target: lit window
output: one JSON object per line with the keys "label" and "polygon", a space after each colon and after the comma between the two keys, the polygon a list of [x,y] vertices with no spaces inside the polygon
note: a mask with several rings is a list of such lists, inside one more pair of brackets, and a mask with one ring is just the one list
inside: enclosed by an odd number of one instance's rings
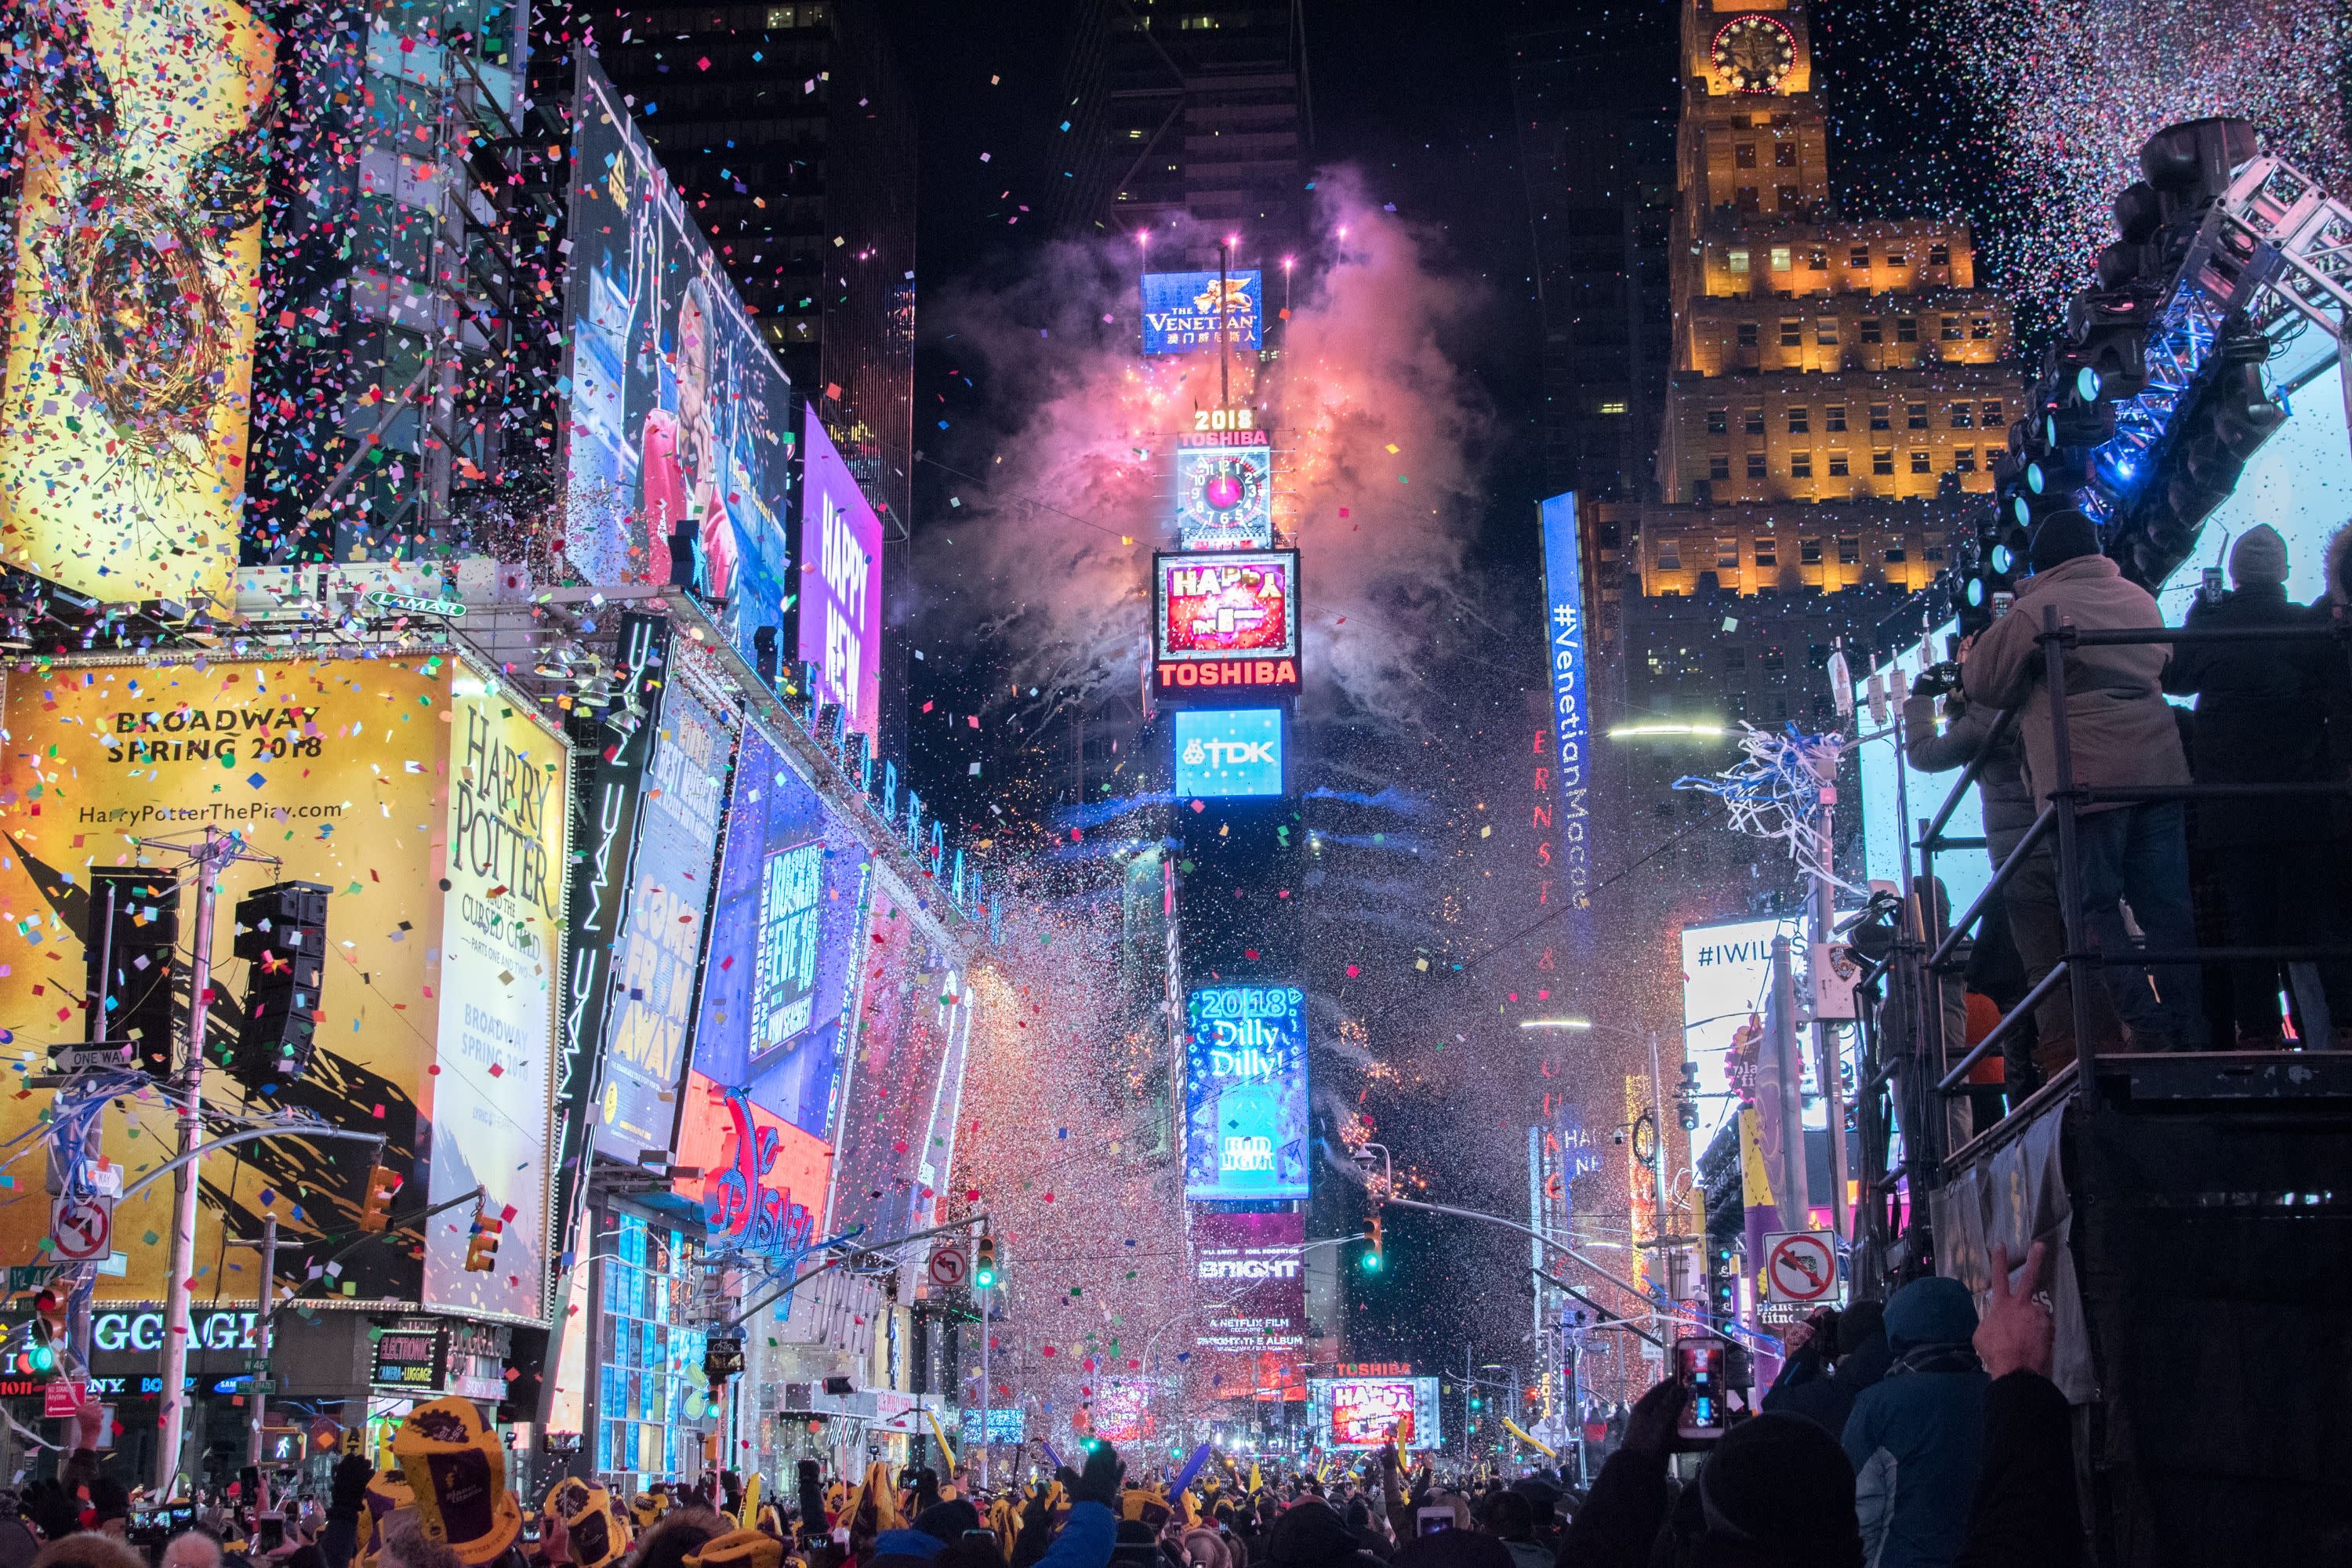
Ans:
{"label": "lit window", "polygon": [[1627,404],[1622,400],[1607,400],[1599,404],[1597,412],[1603,415],[1624,415],[1627,411]]}
{"label": "lit window", "polygon": [[1825,409],[1824,427],[1827,432],[1843,433],[1847,429],[1844,405],[1827,405]]}
{"label": "lit window", "polygon": [[1706,411],[1706,431],[1712,435],[1723,435],[1727,433],[1728,408],[1711,408]]}
{"label": "lit window", "polygon": [[1896,339],[1898,342],[1909,343],[1917,342],[1917,322],[1916,319],[1908,318],[1898,318],[1896,323]]}
{"label": "lit window", "polygon": [[1928,428],[1927,405],[1924,403],[1906,403],[1906,429],[1924,430]]}
{"label": "lit window", "polygon": [[1777,246],[1770,248],[1770,268],[1776,272],[1784,272],[1793,269],[1793,254],[1791,247]]}
{"label": "lit window", "polygon": [[1758,149],[1756,143],[1743,142],[1735,145],[1735,167],[1741,169],[1753,169],[1758,167]]}
{"label": "lit window", "polygon": [[[1810,479],[1813,477],[1812,457],[1810,451],[1799,451],[1790,456],[1790,471],[1792,479]],[[1758,556],[1759,564],[1767,563],[1760,549]]]}
{"label": "lit window", "polygon": [[1730,476],[1730,462],[1728,453],[1716,453],[1709,456],[1709,479],[1715,480],[1727,480]]}
{"label": "lit window", "polygon": [[1877,344],[1883,342],[1882,322],[1876,319],[1864,319],[1860,321],[1860,342],[1864,344]]}
{"label": "lit window", "polygon": [[1806,434],[1810,432],[1810,416],[1809,408],[1802,406],[1790,406],[1787,413],[1787,429],[1790,434]]}
{"label": "lit window", "polygon": [[1739,542],[1735,538],[1718,538],[1716,542],[1717,570],[1737,570],[1740,564]]}
{"label": "lit window", "polygon": [[1750,451],[1746,455],[1746,477],[1751,480],[1761,480],[1767,478],[1767,466],[1766,456],[1763,452]]}
{"label": "lit window", "polygon": [[1753,349],[1759,346],[1759,331],[1757,323],[1749,321],[1738,323],[1737,342],[1738,347]]}
{"label": "lit window", "polygon": [[1801,319],[1783,319],[1780,324],[1780,345],[1786,348],[1801,347],[1802,339]]}
{"label": "lit window", "polygon": [[1855,536],[1842,536],[1837,540],[1838,562],[1843,565],[1854,565],[1859,563],[1859,539]]}
{"label": "lit window", "polygon": [[1915,475],[1927,475],[1931,473],[1931,455],[1928,451],[1914,449],[1909,453],[1909,471]]}
{"label": "lit window", "polygon": [[1727,265],[1728,271],[1734,274],[1744,275],[1749,271],[1749,253],[1746,247],[1733,247],[1727,252]]}
{"label": "lit window", "polygon": [[768,6],[766,12],[768,28],[780,28],[797,26],[796,12],[797,7],[790,5]]}
{"label": "lit window", "polygon": [[1874,449],[1872,461],[1874,476],[1891,477],[1895,472],[1894,452],[1890,449]]}
{"label": "lit window", "polygon": [[1845,478],[1850,476],[1850,458],[1847,453],[1841,451],[1832,451],[1828,458],[1828,475],[1832,478]]}

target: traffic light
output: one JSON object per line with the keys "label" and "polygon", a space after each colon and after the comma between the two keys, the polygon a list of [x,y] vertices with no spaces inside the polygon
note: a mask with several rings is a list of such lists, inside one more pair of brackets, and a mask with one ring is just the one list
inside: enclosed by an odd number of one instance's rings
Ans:
{"label": "traffic light", "polygon": [[1383,1218],[1377,1211],[1368,1219],[1367,1247],[1361,1258],[1361,1266],[1365,1272],[1375,1273],[1381,1271],[1384,1266]]}
{"label": "traffic light", "polygon": [[29,1325],[27,1350],[20,1360],[21,1370],[28,1375],[47,1377],[61,1372],[67,1341],[67,1309],[65,1301],[54,1289],[42,1289],[35,1300],[35,1314]]}
{"label": "traffic light", "polygon": [[237,1036],[227,1061],[232,1077],[257,1090],[291,1082],[302,1076],[310,1064],[320,1005],[329,888],[319,884],[289,881],[259,889],[238,901],[233,952],[251,964]]}
{"label": "traffic light", "polygon": [[744,1342],[739,1339],[712,1339],[707,1342],[703,1370],[713,1400],[722,1396],[728,1380],[741,1373],[745,1370]]}
{"label": "traffic light", "polygon": [[983,1289],[992,1289],[998,1283],[995,1245],[993,1238],[983,1230],[977,1240],[975,1253],[974,1282],[977,1288]]}
{"label": "traffic light", "polygon": [[495,1268],[503,1222],[478,1209],[475,1216],[464,1268],[468,1272],[490,1272]]}
{"label": "traffic light", "polygon": [[1686,1059],[1682,1065],[1675,1098],[1679,1124],[1685,1132],[1696,1131],[1701,1125],[1698,1100],[1701,1090],[1697,1065]]}
{"label": "traffic light", "polygon": [[172,1079],[178,1031],[174,1026],[173,974],[179,932],[179,886],[172,877],[152,869],[95,868],[89,873],[91,941],[85,952],[87,996],[92,1026],[102,1016],[107,1043],[129,1045],[133,1063],[158,1079]]}
{"label": "traffic light", "polygon": [[360,1232],[371,1234],[383,1233],[389,1226],[389,1205],[402,1184],[402,1179],[388,1168],[379,1163],[372,1166],[367,1180],[362,1209],[359,1220]]}

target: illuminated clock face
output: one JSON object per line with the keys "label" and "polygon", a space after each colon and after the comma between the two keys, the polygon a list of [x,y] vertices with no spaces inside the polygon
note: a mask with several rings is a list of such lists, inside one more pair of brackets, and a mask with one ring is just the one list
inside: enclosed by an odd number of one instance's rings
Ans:
{"label": "illuminated clock face", "polygon": [[1257,447],[1213,450],[1180,449],[1178,513],[1180,542],[1185,549],[1264,547],[1271,543],[1270,466],[1268,448]]}
{"label": "illuminated clock face", "polygon": [[1712,61],[1718,73],[1738,91],[1748,93],[1769,93],[1777,90],[1795,63],[1795,43],[1790,31],[1776,20],[1758,14],[1735,18],[1718,30],[1712,44]]}

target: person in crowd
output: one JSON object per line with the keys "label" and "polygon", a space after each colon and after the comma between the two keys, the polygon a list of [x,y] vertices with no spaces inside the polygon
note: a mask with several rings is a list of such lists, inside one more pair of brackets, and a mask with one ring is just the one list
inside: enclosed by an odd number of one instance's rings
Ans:
{"label": "person in crowd", "polygon": [[1556,1552],[1560,1527],[1558,1510],[1561,1489],[1550,1474],[1539,1472],[1514,1480],[1509,1489],[1526,1499],[1530,1511],[1530,1540],[1546,1549],[1548,1553]]}
{"label": "person in crowd", "polygon": [[[2077,908],[2094,942],[2111,958],[2101,971],[2134,1050],[2195,1049],[2206,1044],[2200,975],[2194,963],[2162,964],[2149,973],[2111,961],[2132,948],[2116,900],[2125,900],[2152,950],[2179,952],[2197,945],[2189,900],[2185,813],[2177,801],[2082,805],[2076,838],[2081,869]],[[2048,799],[2061,784],[2042,637],[2045,615],[2081,631],[2152,629],[2164,625],[2155,601],[2101,552],[2096,525],[2079,511],[2063,510],[2043,519],[2029,543],[2032,574],[2021,586],[2012,609],[1979,635],[1961,675],[1969,700],[1999,708],[2020,707],[2028,784],[2036,804]],[[2160,685],[2170,645],[2154,642],[2071,647],[2063,658],[2072,786],[2170,786],[2190,781],[2177,728]]]}
{"label": "person in crowd", "polygon": [[1972,1341],[1990,1382],[1985,1394],[1983,1453],[1967,1540],[1954,1568],[2078,1568],[2083,1552],[2069,1405],[2051,1380],[2054,1349],[2054,1315],[2040,1293],[2046,1244],[2035,1241],[2015,1279],[2005,1247],[1991,1248],[1989,1301]]}
{"label": "person in crowd", "polygon": [[1833,1436],[1842,1436],[1858,1394],[1880,1381],[1891,1358],[1885,1341],[1883,1306],[1876,1302],[1858,1302],[1843,1311],[1823,1308],[1805,1322],[1790,1325],[1784,1337],[1790,1352],[1773,1384],[1760,1401],[1763,1411],[1800,1415],[1814,1421]]}
{"label": "person in crowd", "polygon": [[1970,1342],[1979,1321],[1968,1288],[1954,1279],[1928,1276],[1905,1285],[1886,1305],[1884,1328],[1893,1359],[1885,1377],[1857,1396],[1843,1434],[1843,1447],[1857,1474],[1856,1509],[1872,1568],[1944,1568],[1956,1555],[1980,1463],[1985,1373]]}
{"label": "person in crowd", "polygon": [[1512,1568],[1549,1568],[1557,1551],[1536,1541],[1534,1512],[1527,1498],[1516,1490],[1506,1489],[1487,1492],[1474,1509],[1481,1530],[1505,1545]]}
{"label": "person in crowd", "polygon": [[630,1559],[630,1568],[684,1568],[687,1558],[726,1531],[728,1525],[718,1513],[698,1504],[683,1504],[670,1507],[653,1526],[639,1538]]}
{"label": "person in crowd", "polygon": [[1345,1520],[1323,1498],[1309,1496],[1294,1502],[1275,1520],[1266,1538],[1265,1561],[1275,1568],[1383,1568],[1379,1558],[1363,1550],[1356,1535],[1348,1529]]}
{"label": "person in crowd", "polygon": [[1410,1538],[1401,1544],[1392,1561],[1395,1568],[1512,1568],[1519,1560],[1509,1549],[1509,1544],[1487,1533],[1447,1531]]}
{"label": "person in crowd", "polygon": [[219,1539],[203,1527],[190,1527],[171,1537],[165,1543],[159,1557],[159,1568],[222,1568],[223,1553]]}
{"label": "person in crowd", "polygon": [[404,1511],[388,1516],[375,1557],[376,1568],[467,1568],[460,1556],[447,1545],[432,1540],[415,1513]]}
{"label": "person in crowd", "polygon": [[[2313,783],[2326,776],[2327,735],[2312,719],[2321,704],[2322,658],[2311,645],[2259,641],[2177,644],[2162,680],[2166,692],[2196,697],[2189,758],[2195,782],[2210,785]],[[2221,924],[2229,946],[2308,945],[2315,936],[2308,874],[2310,838],[2305,800],[2218,796],[2200,802],[2196,819],[2199,846],[2212,852],[2223,906]],[[2285,589],[2290,560],[2284,539],[2269,525],[2257,525],[2239,536],[2228,557],[2231,588],[2214,598],[2199,597],[2183,623],[2189,631],[2286,628],[2307,625],[2314,610],[2290,603]],[[2284,1044],[2279,963],[2247,959],[2230,964],[2231,1001],[2239,1048],[2280,1049]],[[2318,970],[2330,1015],[2352,1024],[2352,987],[2346,986],[2343,965],[2330,963]]]}
{"label": "person in crowd", "polygon": [[[145,1559],[124,1541],[117,1537],[92,1531],[72,1531],[51,1541],[33,1558],[33,1568],[146,1568]],[[412,1564],[405,1568],[420,1568]]]}

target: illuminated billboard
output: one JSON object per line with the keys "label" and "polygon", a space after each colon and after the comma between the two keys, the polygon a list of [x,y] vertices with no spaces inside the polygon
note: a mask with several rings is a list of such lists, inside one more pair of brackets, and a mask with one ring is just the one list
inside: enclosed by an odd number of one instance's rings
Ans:
{"label": "illuminated billboard", "polygon": [[1180,437],[1175,455],[1176,516],[1179,547],[1186,552],[1269,548],[1272,544],[1272,450],[1263,436],[1255,432],[1223,432],[1209,435]]}
{"label": "illuminated billboard", "polygon": [[633,1165],[648,1151],[673,1148],[697,978],[710,905],[727,777],[734,743],[734,722],[682,680],[673,664],[648,723],[653,729],[625,906],[612,955],[610,1010],[602,1038],[603,1079],[593,1134],[597,1150]]}
{"label": "illuminated billboard", "polygon": [[1538,503],[1547,607],[1547,649],[1551,691],[1551,759],[1559,795],[1559,855],[1554,863],[1566,885],[1570,906],[1580,909],[1590,905],[1591,869],[1588,798],[1591,786],[1589,694],[1578,525],[1574,492],[1566,492]]}
{"label": "illuminated billboard", "polygon": [[1304,1400],[1307,1330],[1303,1258],[1305,1215],[1298,1212],[1235,1214],[1210,1211],[1193,1215],[1190,1227],[1195,1288],[1223,1305],[1204,1319],[1194,1331],[1192,1370],[1204,1382],[1206,1399]]}
{"label": "illuminated billboard", "polygon": [[[1909,883],[1905,868],[1906,839],[1916,835],[1918,820],[1933,817],[1960,775],[1958,768],[1933,774],[1911,766],[1905,754],[1900,723],[1885,729],[1874,723],[1864,728],[1881,731],[1853,747],[1859,769],[1866,877],[1899,887]],[[1983,847],[1947,850],[1936,859],[1936,875],[1943,884],[1951,911],[1965,911],[1990,879],[1992,865]],[[1898,669],[1907,683],[1947,655],[1958,635],[1958,621],[1948,621],[1869,671],[1890,681]],[[1972,784],[1962,795],[1943,830],[1949,837],[1981,839],[1983,835],[1981,790]]]}
{"label": "illuminated billboard", "polygon": [[1185,1197],[1195,1200],[1305,1198],[1308,1194],[1307,1022],[1303,991],[1293,985],[1230,984],[1194,988],[1188,1002]]}
{"label": "illuminated billboard", "polygon": [[1174,715],[1175,791],[1181,797],[1277,796],[1283,793],[1283,712],[1277,708],[1238,710],[1180,710]]}
{"label": "illuminated billboard", "polygon": [[816,668],[821,700],[841,705],[848,713],[848,728],[878,737],[882,600],[883,531],[880,521],[827,436],[812,404],[806,412],[802,517],[802,561],[815,570],[802,574],[799,604],[798,658]]}
{"label": "illuminated billboard", "polygon": [[1263,690],[1296,690],[1299,685],[1298,554],[1294,551],[1264,551],[1211,555],[1160,552],[1154,555],[1154,651],[1160,690],[1248,687]]}
{"label": "illuminated billboard", "polygon": [[1091,1409],[1091,1428],[1096,1438],[1115,1444],[1129,1444],[1141,1440],[1149,1435],[1152,1384],[1140,1377],[1104,1377],[1095,1384]]}
{"label": "illuminated billboard", "polygon": [[672,534],[691,530],[705,566],[698,588],[714,605],[732,643],[749,658],[760,627],[783,628],[789,598],[800,590],[791,553],[787,510],[793,398],[789,383],[617,91],[583,51],[575,103],[565,319],[571,385],[563,550],[572,566],[595,586],[670,582]]}
{"label": "illuminated billboard", "polygon": [[721,1087],[747,1091],[752,1104],[820,1140],[828,1140],[841,1074],[841,1047],[869,865],[862,845],[756,728],[746,728],[738,749],[696,1028],[695,1071]]}
{"label": "illuminated billboard", "polygon": [[776,1262],[787,1261],[807,1250],[821,1220],[831,1169],[831,1151],[822,1140],[754,1104],[741,1092],[730,1092],[701,1072],[691,1072],[683,1094],[675,1163],[702,1173],[674,1184],[678,1195],[700,1200],[706,1223],[705,1247],[714,1253],[750,1253]]}
{"label": "illuminated billboard", "polygon": [[[215,937],[213,1057],[230,1037],[250,966],[232,956],[235,903],[257,887],[289,879],[328,886],[328,952],[310,1068],[267,1100],[338,1126],[383,1134],[385,1144],[265,1139],[208,1160],[197,1233],[198,1258],[219,1258],[226,1236],[252,1236],[268,1207],[291,1247],[352,1232],[376,1158],[408,1184],[396,1212],[485,1189],[488,1215],[503,1223],[493,1271],[465,1271],[472,1203],[346,1256],[337,1281],[360,1300],[420,1302],[457,1312],[544,1321],[550,1079],[566,926],[570,753],[528,703],[442,650],[361,660],[242,660],[219,657],[6,675],[0,797],[0,1018],[15,1026],[17,1061],[27,1067],[51,1039],[80,1039],[89,869],[140,863],[134,837],[190,838],[209,826],[237,834],[277,862],[238,861],[222,868]],[[116,1207],[114,1229],[124,1267],[96,1282],[105,1300],[162,1300],[173,1194],[167,1180]],[[146,1111],[106,1118],[103,1152],[135,1176],[161,1152]],[[38,1201],[0,1205],[0,1250],[19,1259],[40,1257],[49,1215]],[[46,1113],[47,1097],[0,1100],[0,1140],[27,1136]],[[252,1298],[249,1277],[214,1268],[196,1283],[200,1300]],[[215,1105],[248,1098],[222,1068],[207,1066],[205,1094]],[[149,848],[145,862],[167,869],[179,860]]]}
{"label": "illuminated billboard", "polygon": [[1222,339],[1232,350],[1257,352],[1262,346],[1262,279],[1257,269],[1219,273],[1213,270],[1143,274],[1141,279],[1142,353],[1147,355],[1184,354],[1204,347],[1214,349]]}
{"label": "illuminated billboard", "polygon": [[1374,1448],[1394,1441],[1401,1432],[1407,1450],[1433,1450],[1442,1445],[1442,1417],[1438,1379],[1434,1377],[1363,1377],[1309,1379],[1309,1441],[1338,1448]]}
{"label": "illuminated billboard", "polygon": [[[1771,984],[1771,948],[1776,934],[1790,942],[1792,984],[1801,998],[1808,988],[1805,923],[1795,916],[1739,921],[1685,928],[1681,931],[1685,1024],[1685,1060],[1697,1065],[1699,1128],[1691,1133],[1691,1148],[1702,1151],[1754,1091],[1756,1063],[1754,1044],[1743,1036],[1751,1016],[1761,1020]],[[1825,1112],[1815,1096],[1814,1053],[1809,1041],[1801,1041],[1807,1126],[1822,1127]],[[1640,1091],[1645,1098],[1650,1092],[1643,1079]]]}
{"label": "illuminated billboard", "polygon": [[132,7],[65,0],[47,9],[37,48],[19,40],[21,79],[32,91],[23,111],[12,289],[0,289],[7,314],[5,380],[0,380],[0,522],[8,563],[106,603],[168,599],[194,608],[230,609],[244,491],[276,36],[234,0]]}

